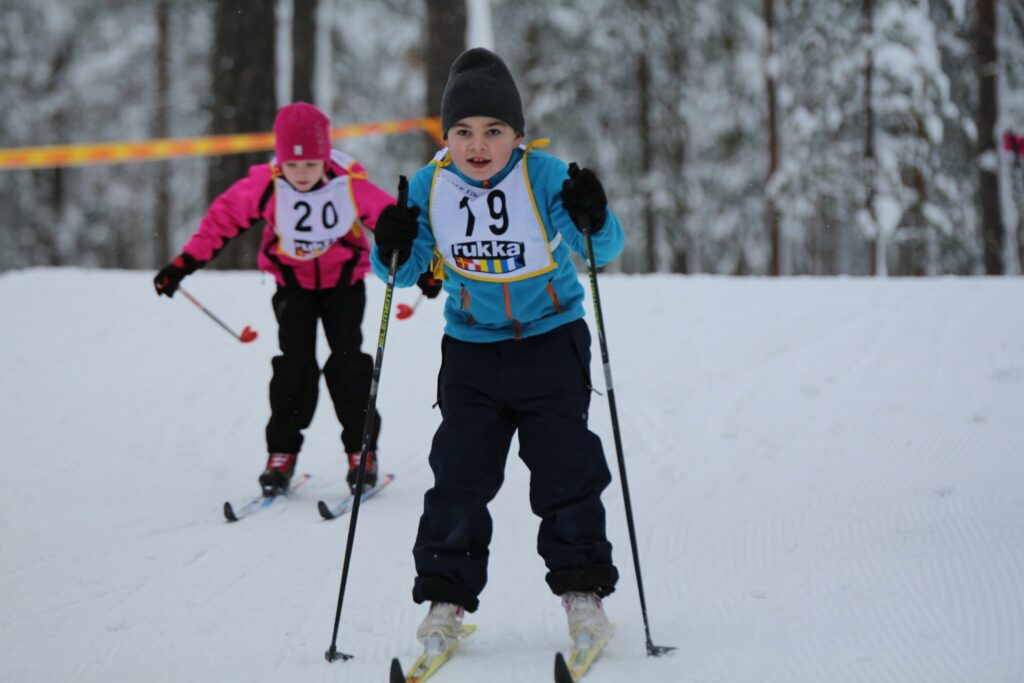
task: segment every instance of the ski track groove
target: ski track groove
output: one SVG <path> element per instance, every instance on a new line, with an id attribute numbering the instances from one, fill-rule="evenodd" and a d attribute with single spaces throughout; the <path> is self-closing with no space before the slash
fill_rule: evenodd
<path id="1" fill-rule="evenodd" d="M 866 430 L 870 437 L 865 448 L 874 459 L 887 464 L 882 475 L 877 468 L 857 468 L 862 474 L 853 480 L 845 492 L 851 500 L 898 500 L 921 495 L 921 481 L 952 481 L 973 470 L 969 452 L 978 448 L 962 432 L 951 440 L 936 432 L 923 434 L 912 428 L 901 428 L 898 423 L 880 431 Z M 918 649 L 913 624 L 930 600 L 923 588 L 916 594 L 911 581 L 910 602 L 878 610 L 854 610 L 850 621 L 874 624 L 864 635 L 871 651 L 902 654 L 883 659 L 883 663 L 874 663 L 869 655 L 855 669 L 861 673 L 870 672 L 871 680 L 897 682 L 923 675 L 922 681 L 957 680 L 946 675 L 956 669 L 957 654 L 936 657 L 936 653 Z M 718 567 L 724 578 L 755 576 L 767 561 L 770 549 L 797 543 L 800 523 L 789 517 L 758 522 L 725 549 L 722 563 Z M 847 361 L 843 373 L 833 373 L 830 384 L 841 389 L 859 390 L 864 383 L 876 383 L 879 378 L 870 371 L 883 363 L 886 349 L 904 336 L 906 330 L 896 326 L 875 337 L 872 344 Z M 765 362 L 735 395 L 730 421 L 747 409 L 746 402 L 769 392 L 769 388 L 786 379 L 786 369 L 796 364 L 782 355 L 774 364 Z M 944 358 L 929 378 L 933 389 L 944 383 L 946 360 L 949 354 L 948 316 L 941 312 L 926 322 L 933 331 L 931 347 L 926 355 Z M 809 346 L 811 351 L 803 361 L 809 376 L 818 362 L 828 367 L 827 359 L 835 354 L 828 342 L 845 334 L 841 327 L 820 334 Z M 813 415 L 791 428 L 770 450 L 777 456 L 814 421 Z M 680 560 L 685 522 L 666 529 L 674 540 L 665 547 L 673 563 Z M 869 554 L 858 565 L 862 571 L 878 575 L 885 563 Z M 656 430 L 659 423 L 651 418 L 652 412 L 641 406 L 642 424 L 639 434 Z M 904 312 L 921 304 L 913 299 L 883 313 L 900 321 Z M 919 456 L 901 460 L 884 457 L 890 452 L 902 450 L 911 445 Z M 866 327 L 875 326 L 876 307 L 865 319 L 849 321 L 848 325 Z M 828 680 L 858 680 L 859 674 L 832 670 Z M 824 653 L 804 643 L 808 661 L 822 661 Z M 952 493 L 940 483 L 930 487 L 932 495 L 942 497 Z M 754 598 L 768 598 L 769 590 L 756 586 L 749 591 Z M 876 576 L 883 585 L 893 582 L 895 576 Z M 985 631 L 980 639 L 988 643 L 997 634 Z M 949 582 L 950 594 L 956 594 L 957 578 Z M 796 673 L 809 681 L 812 668 Z M 783 671 L 775 680 L 786 681 L 790 674 Z M 1014 625 L 1000 623 L 1010 633 L 1014 632 Z M 649 449 L 659 447 L 653 443 L 643 443 Z M 997 581 L 981 585 L 1002 585 Z"/>
<path id="2" fill-rule="evenodd" d="M 653 641 L 681 647 L 671 658 L 647 659 L 595 331 L 591 427 L 602 439 L 614 481 L 604 495 L 621 582 L 605 606 L 620 628 L 587 683 L 657 680 L 709 683 L 1007 683 L 1024 680 L 1024 493 L 1020 460 L 1024 343 L 1018 315 L 1021 285 L 1012 278 L 761 280 L 612 276 L 602 293 Z M 326 471 L 340 481 L 345 467 L 333 411 L 321 404 L 304 446 L 303 461 L 315 475 L 303 494 L 233 526 L 222 520 L 220 502 L 243 500 L 261 466 L 264 410 L 248 407 L 249 394 L 263 395 L 274 345 L 269 283 L 254 293 L 236 285 L 257 280 L 250 274 L 202 273 L 211 303 L 237 305 L 231 320 L 251 323 L 264 334 L 243 352 L 188 307 L 153 300 L 149 274 L 32 270 L 0 276 L 0 293 L 21 300 L 8 334 L 9 439 L 35 463 L 0 506 L 0 532 L 6 588 L 0 680 L 118 680 L 382 680 L 392 655 L 409 664 L 418 651 L 414 633 L 425 608 L 411 603 L 412 543 L 430 473 L 425 460 L 438 415 L 429 409 L 435 389 L 441 306 L 428 302 L 389 339 L 380 403 L 385 425 L 384 460 L 402 484 L 363 510 L 337 646 L 357 656 L 351 663 L 326 664 L 348 520 L 321 523 L 314 507 Z M 553 651 L 567 648 L 564 612 L 544 584 L 524 469 L 513 456 L 505 487 L 491 508 L 496 521 L 489 582 L 480 611 L 466 620 L 481 627 L 437 682 L 550 680 Z M 54 291 L 72 287 L 98 304 L 88 314 L 113 322 L 99 329 Z M 195 386 L 181 376 L 222 381 L 221 391 L 247 400 L 227 403 L 217 391 L 188 399 Z M 86 329 L 71 367 L 56 328 Z M 369 281 L 365 326 L 372 327 L 383 300 L 381 283 Z M 136 407 L 155 385 L 165 388 L 168 410 L 156 413 Z M 115 361 L 131 371 L 116 385 L 101 371 Z M 81 386 L 63 405 L 69 375 Z"/>
<path id="3" fill-rule="evenodd" d="M 988 567 L 971 567 L 965 552 L 952 557 L 915 557 L 919 537 L 935 534 L 935 515 L 912 508 L 911 513 L 899 515 L 881 529 L 856 522 L 838 529 L 836 544 L 865 547 L 864 538 L 881 538 L 884 546 L 873 553 L 863 553 L 834 566 L 835 576 L 842 576 L 847 589 L 861 593 L 866 600 L 856 601 L 842 616 L 841 622 L 859 624 L 871 651 L 899 671 L 875 680 L 970 680 L 977 672 L 962 671 L 951 679 L 952 673 L 962 668 L 963 655 L 977 646 L 967 640 L 958 652 L 947 654 L 941 663 L 935 660 L 942 655 L 920 645 L 928 635 L 920 631 L 920 623 L 934 624 L 936 628 L 955 626 L 956 635 L 948 640 L 954 643 L 964 642 L 964 628 L 972 625 L 960 623 L 973 611 L 965 601 L 986 603 L 997 609 L 996 615 L 988 611 L 982 625 L 981 642 L 993 642 L 993 634 L 984 630 L 991 621 L 1006 622 L 1006 613 L 998 608 L 998 597 L 990 593 L 991 579 Z M 977 537 L 978 530 L 943 524 L 943 531 L 952 532 L 949 546 L 973 550 L 969 541 Z M 953 596 L 951 604 L 941 607 L 936 604 L 936 596 Z M 905 556 L 901 562 L 893 562 L 890 554 Z M 975 586 L 977 591 L 964 592 L 963 586 Z M 821 617 L 835 619 L 837 614 L 830 612 Z M 913 570 L 906 567 L 907 560 L 913 560 Z"/>
<path id="4" fill-rule="evenodd" d="M 1024 627 L 1024 595 L 1019 584 L 1011 579 L 1024 573 L 1024 546 L 1019 539 L 1015 546 L 1007 544 L 1001 535 L 996 535 L 982 520 L 988 516 L 975 513 L 976 507 L 949 516 L 947 530 L 960 553 L 950 558 L 951 562 L 936 562 L 927 567 L 936 574 L 934 581 L 942 589 L 936 593 L 953 596 L 947 620 L 962 633 L 956 639 L 970 645 L 971 650 L 984 652 L 991 658 L 1005 658 L 1016 652 L 1019 656 L 1021 647 L 1010 634 Z M 985 561 L 971 563 L 967 552 L 972 548 L 975 555 L 986 557 Z M 973 590 L 968 593 L 956 589 L 973 585 Z M 940 569 L 948 567 L 948 571 L 940 573 Z"/>

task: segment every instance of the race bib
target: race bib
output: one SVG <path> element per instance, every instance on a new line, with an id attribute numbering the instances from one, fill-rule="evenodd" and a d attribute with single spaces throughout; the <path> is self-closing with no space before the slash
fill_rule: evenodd
<path id="1" fill-rule="evenodd" d="M 466 277 L 488 281 L 514 281 L 536 276 L 556 268 L 544 225 L 538 214 L 532 194 L 525 178 L 525 156 L 498 185 L 492 188 L 481 188 L 470 185 L 449 170 L 439 169 L 431 192 L 430 205 L 430 218 L 438 250 L 447 265 Z"/>
<path id="2" fill-rule="evenodd" d="M 284 178 L 275 180 L 276 207 L 275 212 L 276 228 L 279 238 L 279 251 L 295 259 L 308 260 L 319 256 L 351 230 L 358 216 L 348 176 L 340 176 L 332 179 L 321 188 L 305 192 L 296 191 Z"/>

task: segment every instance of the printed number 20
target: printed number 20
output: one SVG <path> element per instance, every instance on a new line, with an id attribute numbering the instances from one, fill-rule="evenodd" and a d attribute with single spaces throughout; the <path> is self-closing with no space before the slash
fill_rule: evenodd
<path id="1" fill-rule="evenodd" d="M 299 232 L 311 232 L 313 227 L 305 223 L 312 211 L 310 204 L 304 201 L 295 202 L 294 210 L 304 210 L 298 221 L 295 230 Z M 322 209 L 322 223 L 325 228 L 330 229 L 336 226 L 338 222 L 338 214 L 332 202 L 327 202 Z"/>

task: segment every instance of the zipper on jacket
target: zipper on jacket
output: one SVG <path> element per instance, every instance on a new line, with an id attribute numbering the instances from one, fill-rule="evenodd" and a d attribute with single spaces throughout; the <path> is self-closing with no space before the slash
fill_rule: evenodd
<path id="1" fill-rule="evenodd" d="M 507 318 L 513 323 L 514 331 L 514 338 L 518 340 L 522 338 L 522 332 L 521 323 L 513 317 L 511 306 L 511 301 L 509 284 L 506 282 L 502 284 L 505 304 L 505 310 Z"/>
<path id="2" fill-rule="evenodd" d="M 464 284 L 460 283 L 460 303 L 462 310 L 468 315 L 468 323 L 471 325 L 475 324 L 475 319 L 470 311 L 470 295 Z"/>
<path id="3" fill-rule="evenodd" d="M 564 310 L 560 302 L 553 286 L 553 279 L 549 277 L 546 289 L 548 294 L 551 299 L 557 313 L 562 313 Z"/>
<path id="4" fill-rule="evenodd" d="M 320 290 L 321 286 L 321 276 L 319 262 L 318 258 L 313 259 L 315 276 L 314 285 L 314 289 Z"/>

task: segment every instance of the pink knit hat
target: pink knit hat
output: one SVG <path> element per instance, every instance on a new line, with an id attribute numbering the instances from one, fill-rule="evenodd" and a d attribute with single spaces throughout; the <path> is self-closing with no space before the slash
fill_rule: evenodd
<path id="1" fill-rule="evenodd" d="M 329 161 L 330 157 L 329 118 L 316 107 L 304 102 L 297 102 L 284 106 L 277 112 L 273 127 L 275 138 L 275 153 L 279 163 L 294 161 L 314 161 L 318 160 Z"/>

